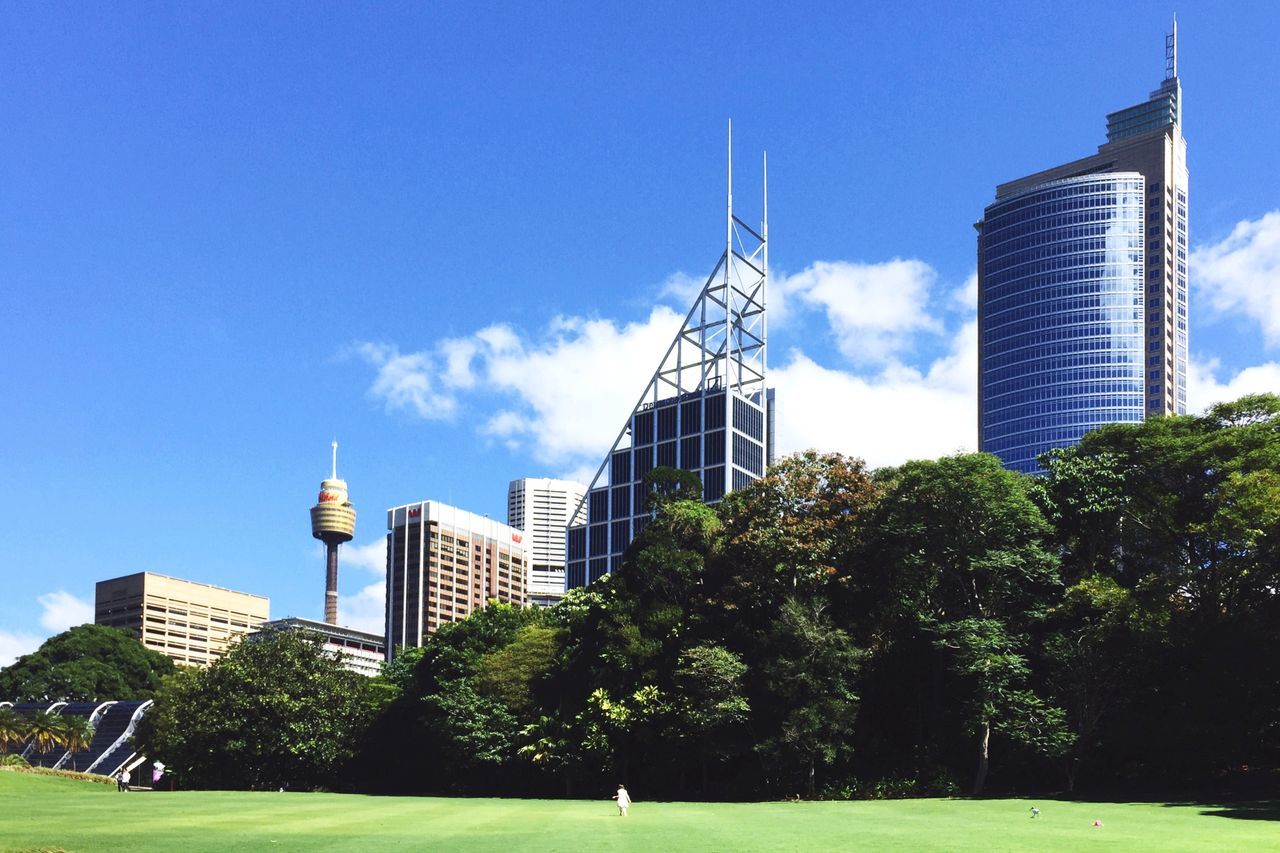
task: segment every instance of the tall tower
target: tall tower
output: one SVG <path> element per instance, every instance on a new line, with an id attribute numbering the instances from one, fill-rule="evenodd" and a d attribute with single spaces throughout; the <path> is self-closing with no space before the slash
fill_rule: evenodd
<path id="1" fill-rule="evenodd" d="M 978 224 L 979 328 L 979 448 L 998 455 L 1006 467 L 1029 473 L 1039 471 L 1037 457 L 1048 450 L 1075 444 L 1085 433 L 1102 425 L 1186 412 L 1188 347 L 1188 178 L 1186 144 L 1182 134 L 1182 91 L 1177 71 L 1177 22 L 1165 41 L 1165 79 L 1146 101 L 1107 115 L 1107 140 L 1094 155 L 1000 185 Z"/>
<path id="2" fill-rule="evenodd" d="M 732 137 L 730 124 L 725 239 L 720 257 L 667 351 L 597 472 L 566 533 L 566 588 L 583 587 L 619 566 L 626 548 L 648 521 L 646 475 L 656 467 L 672 467 L 695 473 L 702 480 L 704 500 L 711 503 L 763 476 L 771 460 L 772 390 L 766 388 L 767 170 L 765 163 L 761 221 L 758 232 L 733 213 Z"/>
<path id="3" fill-rule="evenodd" d="M 337 441 L 332 443 L 332 469 L 330 478 L 322 481 L 317 504 L 310 511 L 313 537 L 324 542 L 326 549 L 325 623 L 336 625 L 338 618 L 338 552 L 340 544 L 351 540 L 354 535 L 356 512 L 349 500 L 346 481 L 337 478 L 336 467 Z"/>

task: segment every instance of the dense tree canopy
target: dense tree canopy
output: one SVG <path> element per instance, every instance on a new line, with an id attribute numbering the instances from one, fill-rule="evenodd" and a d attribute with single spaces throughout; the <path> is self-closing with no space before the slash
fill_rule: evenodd
<path id="1" fill-rule="evenodd" d="M 72 628 L 47 640 L 33 653 L 20 657 L 15 663 L 0 671 L 0 698 L 16 701 L 83 701 L 150 698 L 159 686 L 162 677 L 174 671 L 175 665 L 171 659 L 144 646 L 125 631 L 111 627 L 88 624 Z"/>
<path id="2" fill-rule="evenodd" d="M 343 690 L 308 653 L 245 646 L 209 672 L 171 675 L 158 697 L 153 748 L 199 784 L 273 785 L 282 778 L 332 786 L 341 765 L 346 784 L 368 790 L 528 794 L 609 792 L 621 780 L 639 797 L 886 796 L 1020 790 L 1155 791 L 1176 787 L 1238 791 L 1280 771 L 1280 657 L 1269 652 L 1280 647 L 1280 398 L 1259 395 L 1214 408 L 1203 417 L 1171 417 L 1099 429 L 1075 447 L 1046 455 L 1038 477 L 1006 472 L 993 456 L 963 454 L 870 472 L 856 459 L 810 451 L 782 460 L 761 480 L 708 507 L 692 474 L 662 470 L 649 479 L 651 517 L 615 571 L 542 612 L 495 604 L 433 634 L 421 649 L 400 650 L 382 678 Z"/>
<path id="3" fill-rule="evenodd" d="M 268 631 L 235 645 L 228 654 L 207 669 L 183 668 L 165 679 L 135 738 L 140 751 L 164 762 L 180 783 L 187 786 L 236 789 L 312 788 L 334 785 L 364 736 L 374 708 L 368 698 L 374 686 L 367 678 L 349 671 L 323 650 L 320 638 L 293 631 Z"/>

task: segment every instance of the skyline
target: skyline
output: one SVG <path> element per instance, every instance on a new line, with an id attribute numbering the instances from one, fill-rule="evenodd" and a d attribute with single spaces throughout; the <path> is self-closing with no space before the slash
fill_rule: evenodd
<path id="1" fill-rule="evenodd" d="M 199 9 L 25 9 L 2 38 L 8 60 L 0 113 L 13 130 L 0 144 L 0 281 L 8 283 L 0 389 L 11 410 L 3 423 L 8 594 L 0 608 L 0 665 L 91 611 L 94 582 L 145 570 L 271 597 L 271 617 L 319 618 L 325 558 L 305 519 L 336 438 L 359 522 L 340 559 L 340 623 L 361 627 L 376 613 L 386 507 L 433 499 L 504 521 L 507 482 L 524 476 L 590 478 L 723 246 L 724 123 L 733 116 L 738 187 L 759 187 L 759 152 L 768 149 L 771 175 L 770 385 L 778 387 L 778 454 L 811 446 L 863 456 L 874 466 L 976 448 L 973 227 L 997 184 L 1097 150 L 1108 113 L 1140 100 L 1160 82 L 1171 9 L 1144 2 L 1122 9 L 1094 3 L 1061 12 L 986 4 L 970 16 L 942 5 L 905 21 L 886 11 L 757 10 L 770 22 L 767 48 L 748 49 L 752 14 L 657 5 L 641 10 L 384 10 L 374 19 L 340 7 L 305 16 L 294 7 Z M 1280 13 L 1263 4 L 1178 10 L 1191 182 L 1191 409 L 1250 390 L 1280 389 L 1280 173 L 1273 161 L 1280 120 L 1268 82 L 1280 76 L 1271 41 Z"/>

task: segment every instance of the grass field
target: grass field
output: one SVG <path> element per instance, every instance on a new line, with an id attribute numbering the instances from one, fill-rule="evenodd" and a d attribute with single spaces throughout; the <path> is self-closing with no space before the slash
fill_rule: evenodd
<path id="1" fill-rule="evenodd" d="M 857 850 L 880 851 L 1230 851 L 1280 851 L 1280 806 L 1272 802 L 1229 806 L 1035 801 L 1042 813 L 1031 820 L 1029 800 L 914 800 L 863 802 L 717 804 L 636 802 L 628 818 L 619 818 L 610 800 L 580 801 L 416 798 L 292 793 L 180 792 L 116 792 L 112 786 L 0 771 L 0 850 L 133 851 L 368 851 L 398 850 L 523 851 L 780 851 Z"/>

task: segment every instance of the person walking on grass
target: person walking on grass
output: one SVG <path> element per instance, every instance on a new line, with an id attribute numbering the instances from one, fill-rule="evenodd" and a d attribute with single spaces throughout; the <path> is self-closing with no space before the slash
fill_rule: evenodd
<path id="1" fill-rule="evenodd" d="M 119 775 L 118 790 L 124 792 L 128 792 L 131 779 L 131 774 L 127 768 L 121 771 Z"/>
<path id="2" fill-rule="evenodd" d="M 623 785 L 619 784 L 617 793 L 614 796 L 617 802 L 620 816 L 627 817 L 628 809 L 631 804 L 631 799 L 627 791 Z"/>

